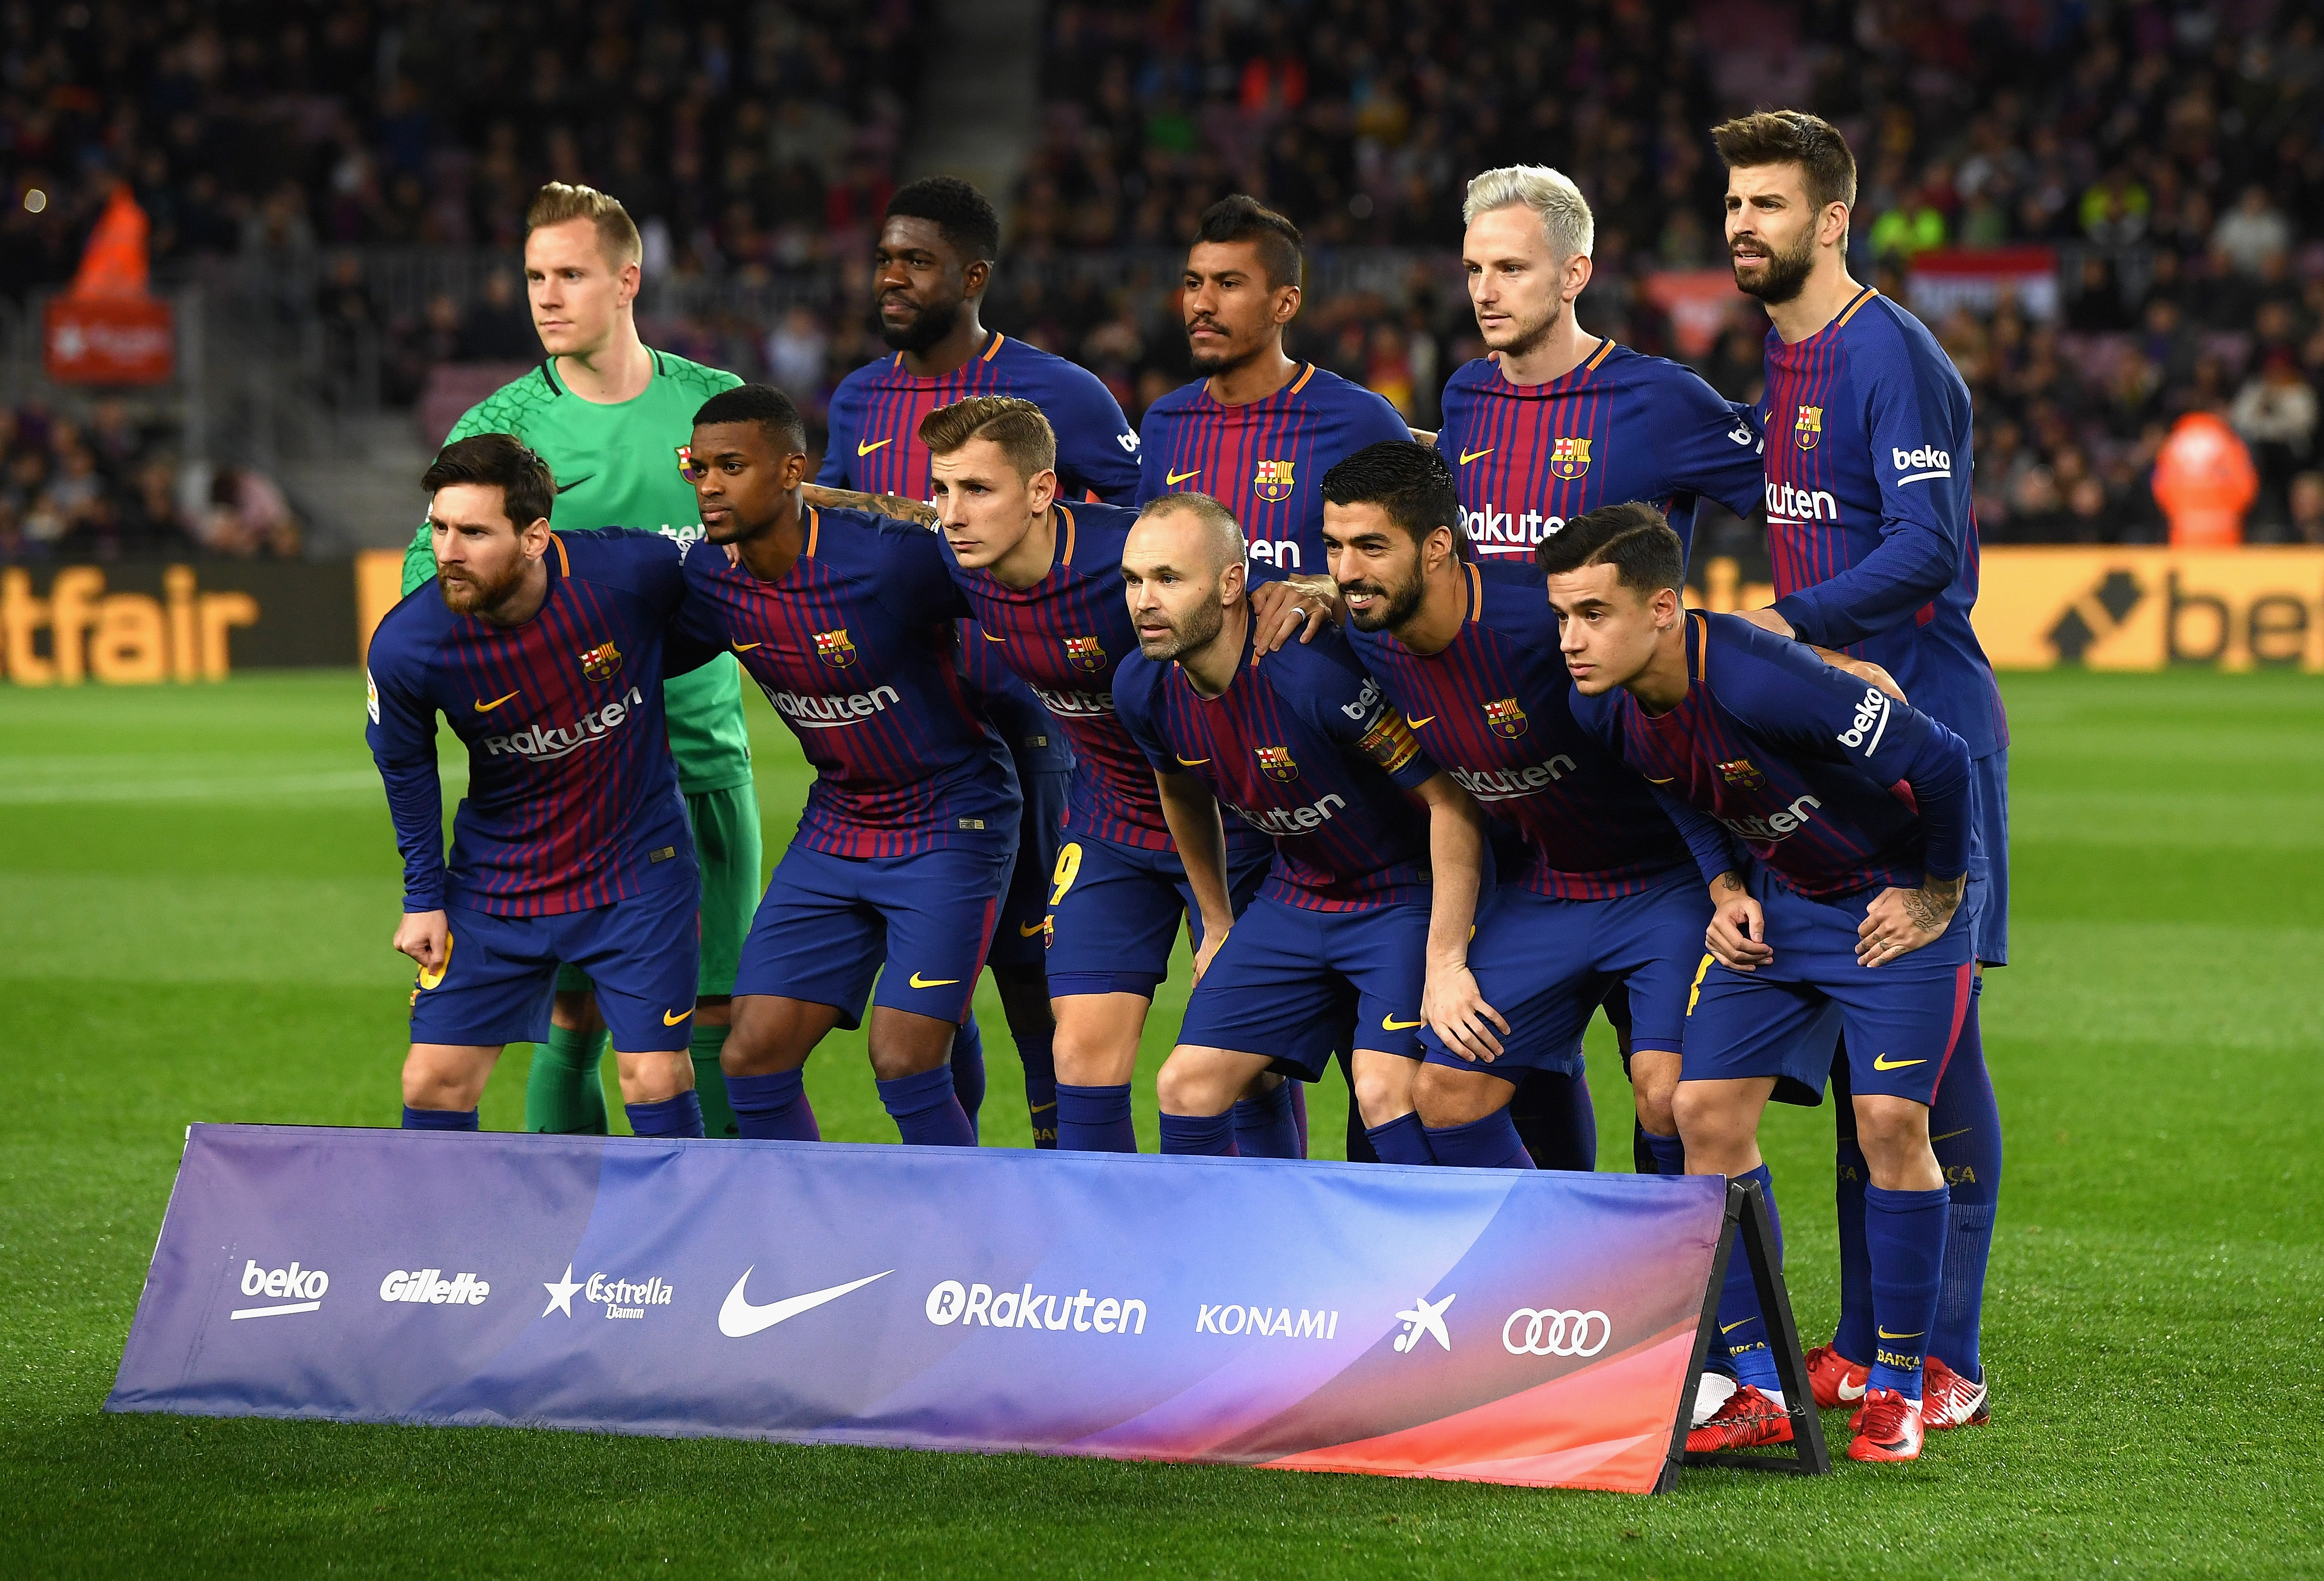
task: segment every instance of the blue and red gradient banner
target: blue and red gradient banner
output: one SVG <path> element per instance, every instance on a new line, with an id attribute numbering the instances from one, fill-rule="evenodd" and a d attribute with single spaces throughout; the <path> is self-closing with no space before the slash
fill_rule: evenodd
<path id="1" fill-rule="evenodd" d="M 203 1125 L 194 1127 L 107 1410 L 575 1429 L 1227 1463 L 1649 1492 L 1664 1470 L 1723 1218 L 1724 1180 L 1006 1151 Z"/>

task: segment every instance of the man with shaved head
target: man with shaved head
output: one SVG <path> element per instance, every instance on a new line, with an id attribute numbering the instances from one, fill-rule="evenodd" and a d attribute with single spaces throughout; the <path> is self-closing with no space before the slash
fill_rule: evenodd
<path id="1" fill-rule="evenodd" d="M 1256 662 L 1241 527 L 1208 495 L 1183 492 L 1149 502 L 1121 547 L 1120 573 L 1139 651 L 1122 663 L 1113 683 L 1116 714 L 1152 765 L 1158 799 L 1203 917 L 1194 997 L 1158 1086 L 1164 1152 L 1229 1155 L 1236 1151 L 1231 1108 L 1237 1097 L 1273 1070 L 1316 1079 L 1355 1005 L 1353 1087 L 1367 1136 L 1384 1162 L 1434 1162 L 1411 1098 L 1425 1023 L 1448 1039 L 1474 1044 L 1493 1015 L 1466 963 L 1485 850 L 1484 815 L 1466 792 L 1420 752 L 1408 726 L 1332 628 Z M 1273 860 L 1257 898 L 1236 919 L 1230 904 L 1223 812 L 1273 842 Z"/>

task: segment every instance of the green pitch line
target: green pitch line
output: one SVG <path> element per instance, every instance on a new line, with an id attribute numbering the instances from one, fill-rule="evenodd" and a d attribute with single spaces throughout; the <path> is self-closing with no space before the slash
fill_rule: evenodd
<path id="1" fill-rule="evenodd" d="M 2015 827 L 2015 964 L 1989 984 L 1983 1019 L 2010 1142 L 1987 1314 L 1995 1425 L 1932 1437 L 1923 1462 L 1803 1482 L 1704 1471 L 1661 1500 L 1239 1470 L 529 1433 L 100 1417 L 189 1120 L 392 1124 L 410 969 L 388 949 L 400 892 L 388 816 L 361 744 L 361 678 L 341 672 L 244 678 L 220 686 L 0 693 L 0 1575 L 390 1576 L 740 1573 L 865 1575 L 1657 1576 L 2313 1575 L 2324 1570 L 2324 1481 L 2314 1444 L 2324 1413 L 2324 684 L 2295 676 L 2012 677 Z M 1781 1110 L 1768 1126 L 1803 1329 L 1821 1338 L 1834 1309 L 1828 1113 Z M 856 1040 L 835 1037 L 809 1068 L 826 1136 L 892 1141 Z M 752 704 L 770 862 L 788 837 L 807 776 L 786 731 Z M 987 989 L 988 1142 L 1028 1141 L 1006 1025 Z M 1609 1166 L 1628 1160 L 1628 1097 L 1599 1027 L 1591 1072 Z M 513 1049 L 484 1102 L 487 1127 L 519 1123 L 525 1051 Z M 1144 1095 L 1184 1003 L 1184 953 L 1146 1039 Z M 1319 1151 L 1336 1144 L 1344 1101 L 1331 1081 L 1313 1090 Z"/>

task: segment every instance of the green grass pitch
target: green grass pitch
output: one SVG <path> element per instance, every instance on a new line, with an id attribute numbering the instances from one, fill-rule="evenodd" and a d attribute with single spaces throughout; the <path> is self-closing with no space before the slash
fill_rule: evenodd
<path id="1" fill-rule="evenodd" d="M 1810 1480 L 1694 1471 L 1659 1500 L 1251 1470 L 484 1431 L 100 1416 L 189 1120 L 393 1124 L 409 967 L 388 949 L 399 894 L 388 818 L 361 741 L 361 679 L 347 672 L 252 677 L 213 687 L 0 692 L 0 1574 L 28 1575 L 988 1574 L 1838 1576 L 2323 1574 L 2324 1111 L 2324 683 L 2293 675 L 2029 676 L 2006 684 L 2015 728 L 2015 964 L 1990 983 L 1984 1012 L 2010 1150 L 1987 1310 L 1994 1425 L 1936 1437 L 1920 1464 Z M 1828 1114 L 1775 1111 L 1767 1142 L 1791 1234 L 1790 1282 L 1805 1332 L 1827 1334 L 1834 1305 Z M 827 1136 L 892 1141 L 858 1046 L 842 1038 L 817 1054 L 809 1085 Z M 805 772 L 786 734 L 753 703 L 770 861 L 788 834 Z M 988 979 L 989 1143 L 1025 1145 L 1021 1090 Z M 1628 1093 L 1605 1048 L 1592 1045 L 1604 1160 L 1628 1160 Z M 519 1123 L 524 1054 L 514 1049 L 484 1103 L 488 1127 Z M 1147 1037 L 1148 1079 L 1177 1022 L 1184 959 Z M 1342 1112 L 1331 1086 L 1315 1089 L 1315 1135 L 1334 1139 Z"/>

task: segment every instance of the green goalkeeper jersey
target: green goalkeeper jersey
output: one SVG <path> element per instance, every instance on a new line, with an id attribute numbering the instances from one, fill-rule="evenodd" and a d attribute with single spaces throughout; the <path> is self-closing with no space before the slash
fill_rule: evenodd
<path id="1" fill-rule="evenodd" d="M 517 436 L 546 460 L 558 485 L 552 524 L 575 529 L 617 526 L 653 529 L 685 542 L 703 536 L 696 495 L 678 469 L 678 449 L 690 441 L 694 414 L 710 396 L 742 383 L 735 375 L 651 350 L 653 373 L 643 393 L 622 403 L 595 403 L 567 391 L 557 376 L 552 358 L 497 391 L 463 415 L 445 442 L 480 433 L 503 432 Z M 738 664 L 731 654 L 665 683 L 668 735 L 682 790 L 689 795 L 748 785 L 752 772 Z M 408 593 L 434 577 L 436 569 L 428 527 L 423 523 L 406 553 L 402 587 Z"/>

